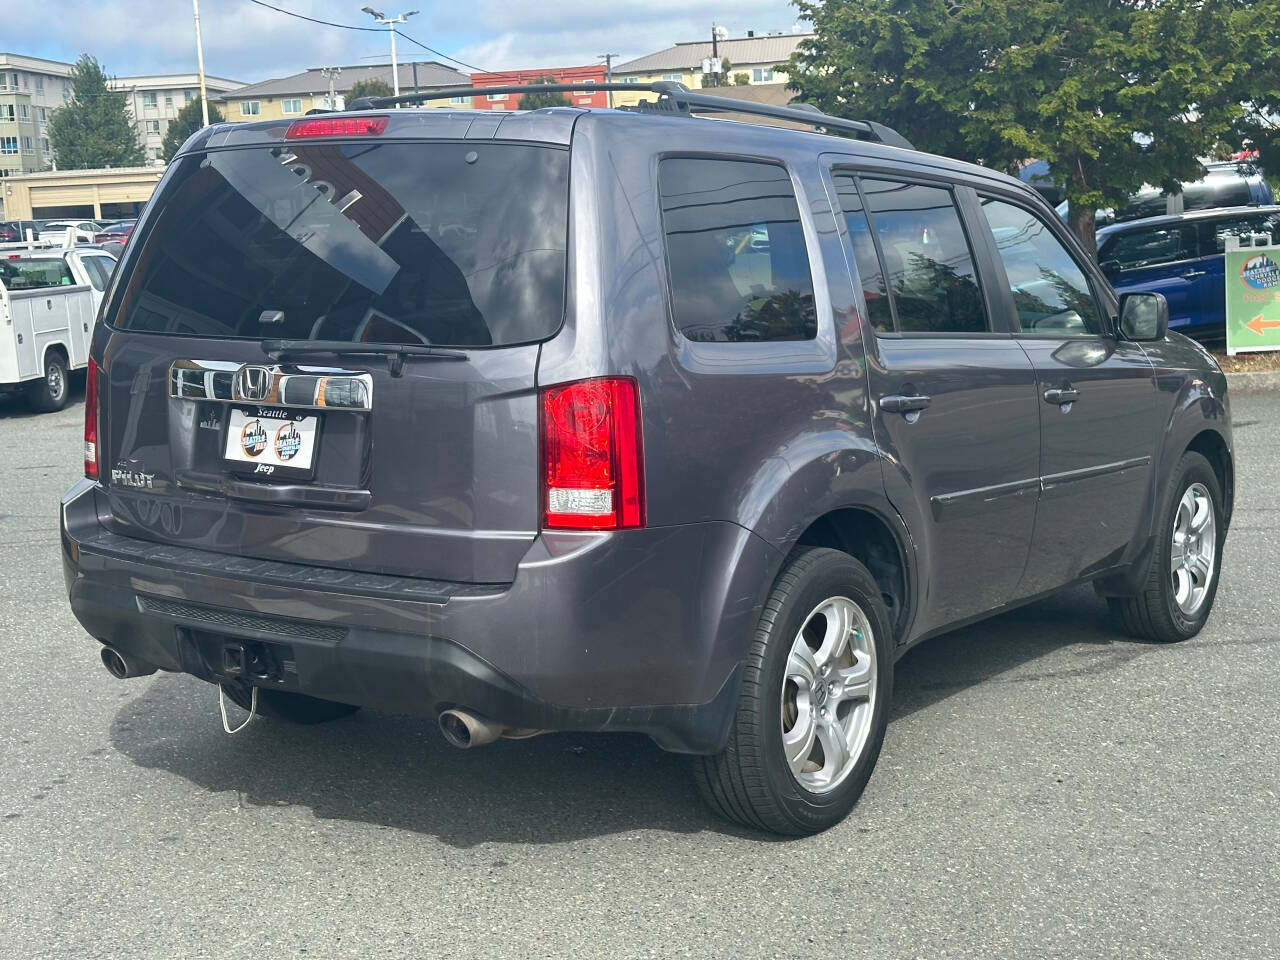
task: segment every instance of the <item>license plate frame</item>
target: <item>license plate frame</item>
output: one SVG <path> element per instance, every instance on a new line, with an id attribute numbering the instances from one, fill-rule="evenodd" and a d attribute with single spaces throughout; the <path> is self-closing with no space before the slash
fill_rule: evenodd
<path id="1" fill-rule="evenodd" d="M 224 467 L 232 473 L 264 479 L 310 480 L 314 478 L 322 429 L 322 416 L 312 411 L 296 411 L 285 408 L 267 407 L 231 407 L 228 413 L 222 444 L 222 459 Z"/>

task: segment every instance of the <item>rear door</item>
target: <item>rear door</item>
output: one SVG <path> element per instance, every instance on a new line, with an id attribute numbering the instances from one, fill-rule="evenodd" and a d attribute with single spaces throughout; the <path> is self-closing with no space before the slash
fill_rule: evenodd
<path id="1" fill-rule="evenodd" d="M 917 635 L 996 608 L 1012 598 L 1028 555 L 1038 491 L 1039 427 L 1034 371 L 1026 354 L 1001 326 L 975 267 L 975 252 L 962 224 L 959 207 L 977 202 L 971 189 L 925 180 L 911 181 L 836 167 L 831 182 L 850 237 L 853 257 L 865 296 L 869 390 L 875 398 L 873 428 L 883 458 L 886 493 L 907 522 L 922 559 L 921 605 L 912 632 Z"/>
<path id="2" fill-rule="evenodd" d="M 569 163 L 568 148 L 494 141 L 321 140 L 223 150 L 182 157 L 172 166 L 102 315 L 111 328 L 103 356 L 104 478 L 116 533 L 266 560 L 287 560 L 351 571 L 488 583 L 509 582 L 538 528 L 536 365 L 540 343 L 560 327 L 564 311 Z M 270 350 L 267 340 L 294 341 L 292 350 Z"/>
<path id="3" fill-rule="evenodd" d="M 1184 331 L 1201 325 L 1206 289 L 1211 282 L 1210 273 L 1212 267 L 1201 258 L 1197 230 L 1195 223 L 1170 223 L 1144 228 L 1127 230 L 1108 236 L 1098 250 L 1098 260 L 1118 293 L 1142 291 L 1162 293 L 1168 302 L 1171 328 Z"/>
<path id="4" fill-rule="evenodd" d="M 981 196 L 981 208 L 996 248 L 1001 308 L 1017 330 L 1016 338 L 1035 366 L 1041 434 L 1040 456 L 1041 494 L 1035 522 L 1035 536 L 1019 595 L 1030 596 L 1116 565 L 1143 523 L 1156 445 L 1160 435 L 1153 368 L 1140 346 L 1115 338 L 1109 312 L 1059 222 L 1053 223 L 1020 197 Z"/>

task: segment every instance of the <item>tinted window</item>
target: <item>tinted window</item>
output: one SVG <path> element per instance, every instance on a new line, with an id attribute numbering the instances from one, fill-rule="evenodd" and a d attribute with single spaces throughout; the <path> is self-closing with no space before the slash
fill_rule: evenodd
<path id="1" fill-rule="evenodd" d="M 905 332 L 981 332 L 989 328 L 971 252 L 950 190 L 935 187 L 866 179 L 860 181 L 884 260 L 884 266 L 896 310 L 899 330 Z"/>
<path id="2" fill-rule="evenodd" d="M 816 335 L 816 317 L 809 263 L 794 190 L 785 169 L 774 164 L 713 159 L 665 158 L 659 165 L 659 183 L 675 322 L 686 338 L 699 341 L 772 341 L 813 339 Z"/>
<path id="3" fill-rule="evenodd" d="M 1021 331 L 1030 334 L 1052 335 L 1102 333 L 1101 315 L 1084 271 L 1044 221 L 1024 209 L 1002 201 L 984 198 L 982 204 L 1010 285 Z"/>
<path id="4" fill-rule="evenodd" d="M 835 175 L 833 179 L 842 213 L 844 217 L 853 247 L 856 265 L 866 302 L 867 319 L 875 330 L 882 332 L 893 330 L 892 314 L 883 271 L 875 247 L 870 226 L 853 177 L 846 175 Z"/>
<path id="5" fill-rule="evenodd" d="M 563 312 L 567 240 L 568 152 L 553 148 L 472 141 L 440 144 L 314 142 L 267 149 L 229 150 L 189 155 L 172 172 L 133 264 L 141 275 L 106 313 L 123 328 L 218 337 L 275 337 L 472 346 L 512 344 L 546 338 L 559 328 Z M 283 311 L 285 321 L 264 328 L 259 319 L 268 311 Z"/>
<path id="6" fill-rule="evenodd" d="M 1248 180 L 1230 174 L 1224 175 L 1210 175 L 1202 181 L 1185 184 L 1183 191 L 1183 209 L 1187 211 L 1234 206 L 1246 206 L 1253 202 Z"/>
<path id="7" fill-rule="evenodd" d="M 1209 221 L 1201 224 L 1202 234 L 1202 249 L 1204 255 L 1224 252 L 1227 237 L 1234 237 L 1238 238 L 1242 246 L 1251 246 L 1280 243 L 1280 215 L 1259 213 Z"/>
<path id="8" fill-rule="evenodd" d="M 14 292 L 24 290 L 73 285 L 75 281 L 69 267 L 62 259 L 0 259 L 0 280 L 9 291 Z"/>
<path id="9" fill-rule="evenodd" d="M 1197 258 L 1195 228 L 1186 224 L 1130 231 L 1108 238 L 1099 250 L 1099 263 L 1118 262 L 1123 269 L 1151 266 Z"/>

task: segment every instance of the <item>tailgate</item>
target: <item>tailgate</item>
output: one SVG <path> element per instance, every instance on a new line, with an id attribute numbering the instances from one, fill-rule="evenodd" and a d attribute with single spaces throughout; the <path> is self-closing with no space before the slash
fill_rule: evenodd
<path id="1" fill-rule="evenodd" d="M 508 583 L 538 530 L 538 404 L 535 383 L 538 343 L 559 329 L 564 307 L 568 156 L 564 149 L 499 143 L 325 143 L 219 151 L 182 158 L 169 176 L 104 313 L 112 327 L 101 357 L 102 476 L 116 533 L 240 556 L 405 576 L 483 583 Z M 268 349 L 280 339 L 295 345 L 287 354 Z"/>

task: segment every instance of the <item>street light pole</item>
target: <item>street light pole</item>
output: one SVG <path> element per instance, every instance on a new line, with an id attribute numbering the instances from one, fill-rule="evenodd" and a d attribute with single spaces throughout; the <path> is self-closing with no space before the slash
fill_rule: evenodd
<path id="1" fill-rule="evenodd" d="M 400 88 L 398 76 L 398 67 L 396 53 L 396 24 L 405 23 L 409 17 L 418 14 L 416 10 L 406 12 L 395 17 L 388 17 L 368 5 L 360 9 L 375 19 L 377 23 L 388 26 L 390 37 L 391 63 L 393 78 L 393 91 L 395 96 L 400 96 Z"/>
<path id="2" fill-rule="evenodd" d="M 193 10 L 198 67 L 198 75 L 202 114 L 202 127 L 209 127 L 209 118 L 201 36 L 198 0 L 193 0 Z"/>

